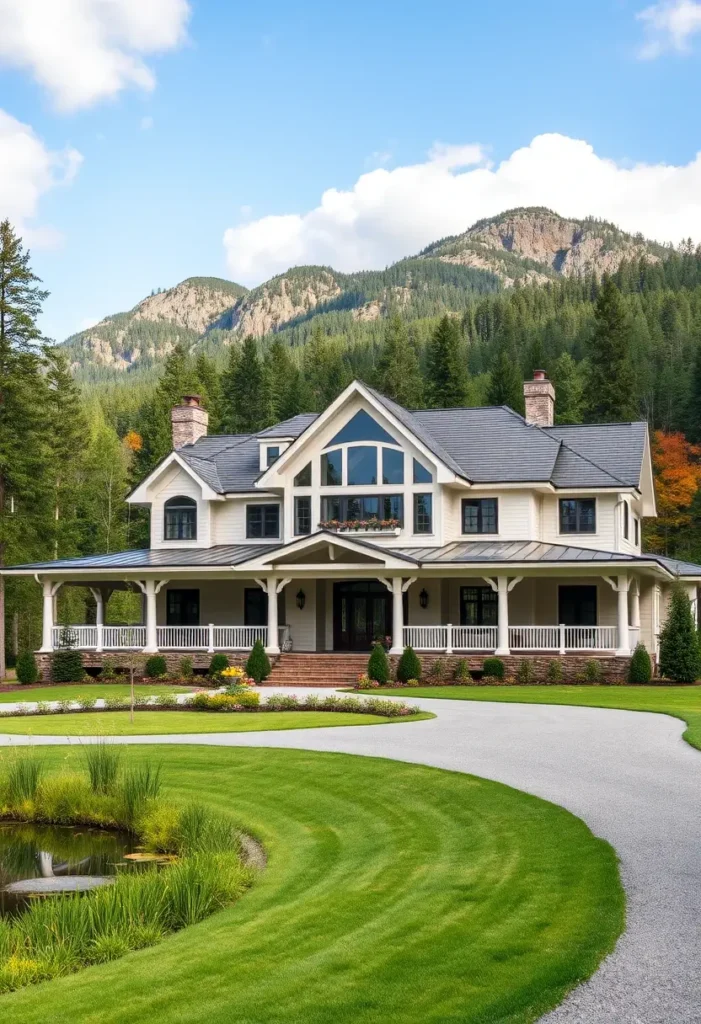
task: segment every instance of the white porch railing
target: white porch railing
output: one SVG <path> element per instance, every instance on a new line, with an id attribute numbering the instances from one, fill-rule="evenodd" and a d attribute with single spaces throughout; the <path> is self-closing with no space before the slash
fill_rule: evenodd
<path id="1" fill-rule="evenodd" d="M 268 630 L 266 626 L 254 626 L 206 625 L 202 626 L 158 626 L 156 631 L 158 650 L 207 651 L 223 650 L 230 651 L 249 651 L 259 638 L 267 647 Z M 93 650 L 100 651 L 142 649 L 146 644 L 146 626 L 125 626 L 70 625 L 52 627 L 52 648 L 59 649 L 67 631 L 73 646 L 81 650 Z M 289 625 L 281 625 L 278 630 L 280 647 L 288 640 L 290 635 Z"/>
<path id="2" fill-rule="evenodd" d="M 614 651 L 618 648 L 617 628 L 613 626 L 569 626 L 559 625 L 537 626 L 509 626 L 509 649 L 515 652 L 538 651 L 567 652 L 590 651 Z M 494 651 L 497 646 L 498 626 L 454 626 L 449 624 L 432 626 L 404 626 L 404 645 L 408 645 L 419 651 L 438 651 L 446 653 L 469 651 Z M 634 648 L 639 631 L 630 628 L 630 648 Z"/>

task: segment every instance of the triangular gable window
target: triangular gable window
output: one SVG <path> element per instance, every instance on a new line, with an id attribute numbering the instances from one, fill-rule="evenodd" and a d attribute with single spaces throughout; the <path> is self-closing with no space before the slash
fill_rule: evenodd
<path id="1" fill-rule="evenodd" d="M 339 444 L 363 441 L 372 441 L 395 445 L 399 443 L 386 431 L 364 410 L 360 410 L 349 420 L 326 446 L 327 447 Z"/>

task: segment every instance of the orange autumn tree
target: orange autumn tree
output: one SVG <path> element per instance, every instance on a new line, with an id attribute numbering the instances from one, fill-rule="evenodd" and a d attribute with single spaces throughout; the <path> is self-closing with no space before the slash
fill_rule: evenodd
<path id="1" fill-rule="evenodd" d="M 682 530 L 692 523 L 692 506 L 701 482 L 701 446 L 691 444 L 681 432 L 656 431 L 653 436 L 652 452 L 658 515 L 656 520 L 649 521 L 646 533 L 646 540 L 651 549 L 666 554 Z"/>

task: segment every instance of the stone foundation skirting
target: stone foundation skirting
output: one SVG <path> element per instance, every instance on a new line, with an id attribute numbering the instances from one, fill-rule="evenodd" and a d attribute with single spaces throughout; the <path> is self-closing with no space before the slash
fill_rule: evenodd
<path id="1" fill-rule="evenodd" d="M 584 672 L 587 662 L 597 661 L 601 667 L 602 678 L 607 681 L 622 683 L 626 681 L 631 657 L 621 657 L 604 654 L 597 656 L 594 652 L 580 655 L 568 654 L 563 656 L 535 653 L 531 655 L 512 655 L 499 658 L 504 662 L 506 676 L 516 677 L 520 664 L 525 661 L 530 663 L 533 668 L 535 683 L 548 683 L 547 675 L 549 666 L 553 661 L 560 661 L 563 671 L 563 682 L 575 682 Z M 423 678 L 430 677 L 432 666 L 439 660 L 445 667 L 445 681 L 450 682 L 459 663 L 465 661 L 471 673 L 481 673 L 486 659 L 495 655 L 463 655 L 419 654 Z M 400 656 L 392 655 L 390 659 L 394 675 Z"/>
<path id="2" fill-rule="evenodd" d="M 133 655 L 127 652 L 114 651 L 101 653 L 82 651 L 83 667 L 92 675 L 101 669 L 106 661 L 117 670 L 129 672 L 133 658 L 136 676 L 143 676 L 146 662 L 151 656 L 138 652 Z M 213 655 L 204 651 L 186 652 L 180 651 L 158 652 L 165 659 L 168 673 L 174 673 L 178 671 L 181 661 L 185 658 L 191 659 L 195 671 L 207 671 Z M 44 680 L 50 679 L 50 654 L 38 653 L 36 656 L 37 664 Z M 225 654 L 231 666 L 244 666 L 250 652 L 215 652 Z M 271 666 L 277 662 L 278 657 L 271 654 L 270 658 Z"/>

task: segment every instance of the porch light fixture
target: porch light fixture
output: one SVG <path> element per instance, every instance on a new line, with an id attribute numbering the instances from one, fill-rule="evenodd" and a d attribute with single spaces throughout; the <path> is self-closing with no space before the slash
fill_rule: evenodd
<path id="1" fill-rule="evenodd" d="M 296 601 L 297 607 L 301 610 L 304 608 L 306 600 L 306 596 L 303 590 L 301 588 L 296 595 Z"/>
<path id="2" fill-rule="evenodd" d="M 422 609 L 427 609 L 429 602 L 429 594 L 424 587 L 419 594 L 419 602 Z"/>

